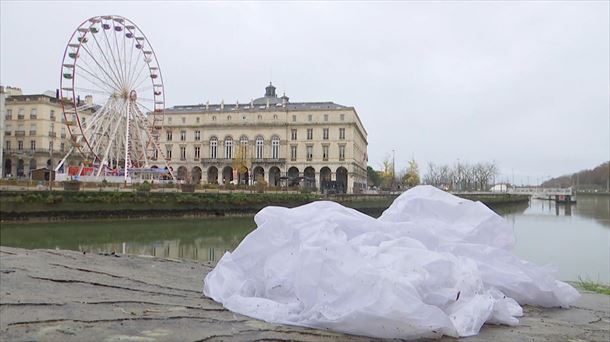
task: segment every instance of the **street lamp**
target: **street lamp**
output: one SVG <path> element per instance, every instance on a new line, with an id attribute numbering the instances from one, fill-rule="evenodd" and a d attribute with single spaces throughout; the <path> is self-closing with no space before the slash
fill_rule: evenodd
<path id="1" fill-rule="evenodd" d="M 395 150 L 393 148 L 392 152 L 393 154 L 392 165 L 392 189 L 395 190 Z"/>

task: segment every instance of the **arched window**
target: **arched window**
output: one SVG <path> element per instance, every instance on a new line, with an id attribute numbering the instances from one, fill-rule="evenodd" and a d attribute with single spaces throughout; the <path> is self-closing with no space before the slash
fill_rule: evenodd
<path id="1" fill-rule="evenodd" d="M 234 158 L 233 157 L 233 141 L 231 137 L 227 137 L 226 139 L 225 137 L 225 144 L 224 142 L 225 148 L 225 158 L 230 159 Z"/>
<path id="2" fill-rule="evenodd" d="M 217 155 L 218 140 L 216 137 L 212 137 L 210 140 L 210 158 L 215 159 L 217 158 L 218 154 Z"/>
<path id="3" fill-rule="evenodd" d="M 280 141 L 279 137 L 275 136 L 272 139 L 272 154 L 271 158 L 274 159 L 279 159 Z"/>
<path id="4" fill-rule="evenodd" d="M 256 139 L 256 159 L 262 159 L 264 154 L 263 155 L 264 149 L 263 151 L 264 145 L 264 140 L 262 136 L 258 136 Z"/>

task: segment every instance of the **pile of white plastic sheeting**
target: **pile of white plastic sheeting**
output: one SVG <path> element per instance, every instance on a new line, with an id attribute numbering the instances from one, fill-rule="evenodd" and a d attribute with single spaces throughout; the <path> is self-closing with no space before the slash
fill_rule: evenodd
<path id="1" fill-rule="evenodd" d="M 515 240 L 512 231 L 503 219 L 481 203 L 462 199 L 429 186 L 419 186 L 404 193 L 377 219 L 332 202 L 316 202 L 295 208 L 266 207 L 254 217 L 258 228 L 250 233 L 232 253 L 226 253 L 205 279 L 204 294 L 223 304 L 228 310 L 271 322 L 321 328 L 352 334 L 389 338 L 410 338 L 450 336 L 468 336 L 476 334 L 484 323 L 515 325 L 522 314 L 521 304 L 565 307 L 580 295 L 570 286 L 553 278 L 547 270 L 520 259 L 510 252 Z"/>

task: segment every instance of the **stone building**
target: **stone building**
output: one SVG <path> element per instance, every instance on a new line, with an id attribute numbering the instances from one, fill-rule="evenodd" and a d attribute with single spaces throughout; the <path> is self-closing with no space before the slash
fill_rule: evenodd
<path id="1" fill-rule="evenodd" d="M 2 108 L 3 129 L 2 150 L 2 177 L 7 178 L 13 177 L 20 178 L 28 178 L 31 171 L 40 168 L 45 168 L 53 169 L 65 155 L 70 147 L 69 133 L 66 126 L 61 105 L 52 92 L 43 94 L 23 95 L 21 89 L 12 87 L 6 87 L 2 89 L 5 99 Z M 74 153 L 73 159 L 78 157 L 77 153 Z M 72 163 L 78 163 L 71 160 Z"/>
<path id="2" fill-rule="evenodd" d="M 178 179 L 197 183 L 236 184 L 253 184 L 258 180 L 264 180 L 271 186 L 293 185 L 351 193 L 365 188 L 367 179 L 367 133 L 354 107 L 340 105 L 332 102 L 290 102 L 287 96 L 278 97 L 274 86 L 270 84 L 265 89 L 265 95 L 248 103 L 218 104 L 180 105 L 165 110 L 164 128 L 159 141 L 165 158 L 169 159 Z"/>

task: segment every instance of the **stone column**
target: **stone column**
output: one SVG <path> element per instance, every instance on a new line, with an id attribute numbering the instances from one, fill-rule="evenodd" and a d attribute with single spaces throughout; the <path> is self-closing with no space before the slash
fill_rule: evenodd
<path id="1" fill-rule="evenodd" d="M 321 179 L 320 172 L 318 171 L 316 172 L 315 173 L 315 185 L 317 189 L 318 193 L 319 192 L 321 191 L 320 186 L 321 188 Z"/>
<path id="2" fill-rule="evenodd" d="M 346 183 L 347 189 L 347 193 L 349 194 L 353 193 L 353 184 L 354 178 L 352 173 L 348 172 L 347 177 L 347 185 Z"/>
<path id="3" fill-rule="evenodd" d="M 202 173 L 201 177 L 202 177 L 200 181 L 201 184 L 207 184 L 208 182 L 208 174 L 207 176 L 208 169 L 202 166 Z"/>
<path id="4" fill-rule="evenodd" d="M 217 179 L 218 177 L 217 181 L 219 185 L 220 185 L 224 184 L 222 182 L 222 169 L 218 169 L 217 167 L 218 172 L 217 173 Z"/>

